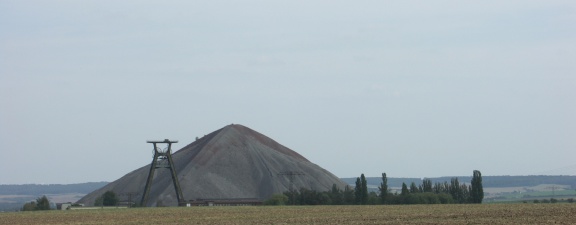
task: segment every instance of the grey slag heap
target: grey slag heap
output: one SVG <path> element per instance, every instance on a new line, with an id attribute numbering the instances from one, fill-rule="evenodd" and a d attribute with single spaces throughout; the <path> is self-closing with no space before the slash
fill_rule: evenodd
<path id="1" fill-rule="evenodd" d="M 152 163 L 135 170 L 84 197 L 77 202 L 89 206 L 94 204 L 95 200 L 107 191 L 113 191 L 119 196 L 129 196 L 135 204 L 144 197 L 145 187 L 149 186 L 148 193 L 144 206 L 177 206 L 187 202 L 199 202 L 206 199 L 234 201 L 240 199 L 253 199 L 259 201 L 263 201 L 270 198 L 273 194 L 278 194 L 291 190 L 297 190 L 304 188 L 309 190 L 324 191 L 330 190 L 333 184 L 342 189 L 347 185 L 328 171 L 311 162 L 301 155 L 266 136 L 242 125 L 234 124 L 224 127 L 200 138 L 177 151 L 171 153 L 172 169 L 151 169 Z M 177 188 L 173 185 L 179 183 L 182 193 L 178 194 Z M 151 172 L 154 173 L 149 184 L 147 186 L 147 180 Z M 160 159 L 157 164 L 168 163 L 165 159 Z M 178 183 L 172 179 L 172 170 Z M 285 174 L 298 174 L 298 176 L 289 176 Z M 124 202 L 129 199 L 119 199 Z M 183 198 L 178 201 L 179 195 Z"/>

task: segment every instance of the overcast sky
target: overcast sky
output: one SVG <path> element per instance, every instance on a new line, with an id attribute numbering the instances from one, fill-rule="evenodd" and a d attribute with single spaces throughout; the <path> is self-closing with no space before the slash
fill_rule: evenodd
<path id="1" fill-rule="evenodd" d="M 0 0 L 0 184 L 41 183 L 73 183 L 114 180 L 152 161 L 152 147 L 146 139 L 179 139 L 176 150 L 206 134 L 232 123 L 245 125 L 296 151 L 339 177 L 378 176 L 385 171 L 389 177 L 427 177 L 469 175 L 476 169 L 487 175 L 576 174 L 576 2 L 572 0 L 544 1 L 517 0 L 471 1 L 298 1 L 216 1 L 55 1 Z"/>

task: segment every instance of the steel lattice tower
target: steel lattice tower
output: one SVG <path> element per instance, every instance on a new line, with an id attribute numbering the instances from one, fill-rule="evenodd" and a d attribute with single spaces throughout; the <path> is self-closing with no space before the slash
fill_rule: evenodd
<path id="1" fill-rule="evenodd" d="M 180 186 L 176 173 L 174 165 L 171 154 L 171 147 L 173 143 L 178 143 L 178 140 L 172 140 L 166 139 L 162 141 L 147 141 L 147 143 L 152 143 L 154 147 L 154 156 L 150 167 L 150 171 L 147 179 L 144 191 L 141 202 L 141 207 L 146 207 L 146 206 L 151 185 L 154 175 L 155 169 L 160 168 L 166 168 L 170 170 L 171 175 L 176 193 L 179 206 L 184 204 L 185 201 Z M 168 146 L 164 149 L 157 147 L 157 144 L 167 144 Z"/>
<path id="2" fill-rule="evenodd" d="M 283 176 L 288 176 L 290 184 L 289 189 L 290 194 L 291 192 L 292 198 L 292 202 L 294 206 L 295 204 L 295 198 L 294 200 L 295 195 L 294 184 L 294 180 L 295 176 L 304 175 L 306 175 L 302 172 L 294 171 L 284 171 L 286 172 L 282 172 L 278 173 L 278 175 Z"/>

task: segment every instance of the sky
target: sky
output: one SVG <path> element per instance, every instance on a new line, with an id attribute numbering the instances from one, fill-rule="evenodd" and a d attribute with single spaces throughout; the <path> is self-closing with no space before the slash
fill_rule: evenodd
<path id="1" fill-rule="evenodd" d="M 0 0 L 0 184 L 63 184 L 114 180 L 152 161 L 152 146 L 145 140 L 166 138 L 180 140 L 173 149 L 180 149 L 195 139 L 232 123 L 247 126 L 294 150 L 339 177 L 379 176 L 385 171 L 389 177 L 471 176 L 474 169 L 485 175 L 576 175 L 576 2 L 572 0 L 538 1 L 529 0 L 447 1 L 359 1 L 317 0 L 266 1 L 252 0 L 220 1 Z"/>

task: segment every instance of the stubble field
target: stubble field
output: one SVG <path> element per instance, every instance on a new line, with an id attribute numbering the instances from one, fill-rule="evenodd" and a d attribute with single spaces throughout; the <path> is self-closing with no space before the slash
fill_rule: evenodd
<path id="1" fill-rule="evenodd" d="M 391 206 L 269 206 L 253 207 L 249 206 L 235 207 L 146 208 L 57 211 L 0 213 L 0 224 L 572 224 L 576 223 L 576 204 L 484 204 L 480 205 L 413 205 Z"/>

